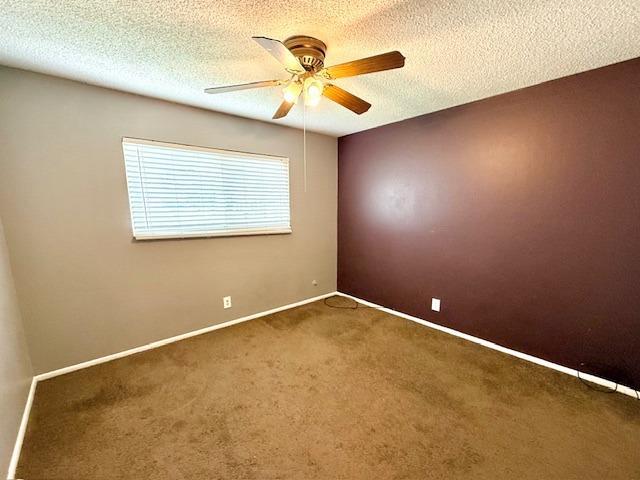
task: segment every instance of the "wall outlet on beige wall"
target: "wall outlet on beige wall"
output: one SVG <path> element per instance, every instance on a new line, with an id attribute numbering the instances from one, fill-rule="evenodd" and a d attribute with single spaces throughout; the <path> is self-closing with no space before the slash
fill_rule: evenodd
<path id="1" fill-rule="evenodd" d="M 227 296 L 223 297 L 223 307 L 224 309 L 231 308 L 232 306 L 232 301 L 231 296 Z"/>

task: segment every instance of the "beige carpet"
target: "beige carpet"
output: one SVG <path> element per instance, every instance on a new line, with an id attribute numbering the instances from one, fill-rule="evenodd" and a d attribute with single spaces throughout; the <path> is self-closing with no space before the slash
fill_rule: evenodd
<path id="1" fill-rule="evenodd" d="M 19 477 L 27 479 L 340 479 L 625 479 L 640 479 L 640 402 L 624 395 L 596 393 L 572 378 L 372 309 L 335 310 L 318 302 L 39 383 L 18 470 Z"/>

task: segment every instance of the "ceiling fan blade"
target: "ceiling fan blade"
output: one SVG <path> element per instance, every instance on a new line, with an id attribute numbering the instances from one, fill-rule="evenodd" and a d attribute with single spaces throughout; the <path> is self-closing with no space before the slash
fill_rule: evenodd
<path id="1" fill-rule="evenodd" d="M 208 88 L 203 91 L 207 93 L 213 94 L 230 92 L 243 90 L 257 88 L 265 87 L 278 86 L 285 82 L 281 80 L 270 80 L 268 81 L 264 81 L 254 82 L 242 84 Z"/>
<path id="2" fill-rule="evenodd" d="M 359 115 L 369 110 L 371 104 L 335 85 L 327 84 L 323 90 L 323 95 L 333 101 L 354 112 Z"/>
<path id="3" fill-rule="evenodd" d="M 252 37 L 256 42 L 264 48 L 283 65 L 290 72 L 304 73 L 306 71 L 297 58 L 283 43 L 277 40 L 264 37 Z"/>
<path id="4" fill-rule="evenodd" d="M 284 100 L 281 104 L 278 109 L 275 113 L 272 118 L 275 119 L 279 119 L 284 117 L 288 114 L 292 107 L 293 107 L 294 103 Z"/>
<path id="5" fill-rule="evenodd" d="M 403 67 L 405 63 L 405 58 L 399 51 L 394 51 L 341 64 L 325 68 L 322 72 L 331 79 L 341 78 L 377 72 Z"/>

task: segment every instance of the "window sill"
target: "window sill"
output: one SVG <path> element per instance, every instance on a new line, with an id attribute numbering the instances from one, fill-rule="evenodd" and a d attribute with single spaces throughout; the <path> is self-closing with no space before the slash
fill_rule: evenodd
<path id="1" fill-rule="evenodd" d="M 292 228 L 284 228 L 282 229 L 246 229 L 232 230 L 221 232 L 207 232 L 185 233 L 151 234 L 142 234 L 134 235 L 133 240 L 138 241 L 166 240 L 177 239 L 206 238 L 226 237 L 245 236 L 270 235 L 291 234 Z"/>

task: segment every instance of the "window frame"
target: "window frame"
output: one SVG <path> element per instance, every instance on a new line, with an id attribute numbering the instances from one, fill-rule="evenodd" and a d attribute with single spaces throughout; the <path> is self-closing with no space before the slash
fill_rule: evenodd
<path id="1" fill-rule="evenodd" d="M 290 161 L 289 157 L 267 154 L 263 154 L 234 150 L 160 141 L 130 137 L 121 137 L 121 150 L 125 175 L 127 199 L 129 204 L 130 225 L 133 241 L 145 241 L 179 239 L 229 237 L 266 235 L 280 235 L 292 233 L 291 218 L 291 182 Z M 269 227 L 233 229 L 221 231 L 214 230 L 171 234 L 136 233 L 134 227 L 134 214 L 129 187 L 129 174 L 127 170 L 127 161 L 124 149 L 125 144 L 145 145 L 203 152 L 208 153 L 212 152 L 224 155 L 241 161 L 246 158 L 263 159 L 270 161 L 280 161 L 286 165 L 287 176 L 289 223 L 289 227 Z"/>

